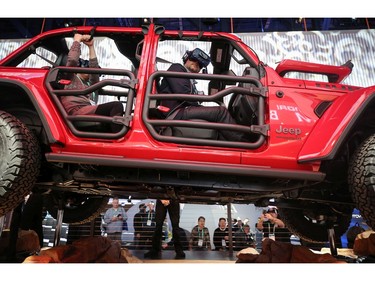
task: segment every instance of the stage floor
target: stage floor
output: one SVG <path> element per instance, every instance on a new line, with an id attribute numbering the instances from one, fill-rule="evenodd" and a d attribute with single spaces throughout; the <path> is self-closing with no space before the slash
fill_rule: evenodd
<path id="1" fill-rule="evenodd" d="M 185 251 L 186 258 L 182 260 L 178 260 L 174 259 L 175 255 L 175 250 L 166 250 L 162 251 L 161 259 L 145 259 L 144 254 L 148 250 L 128 250 L 131 254 L 141 260 L 145 263 L 235 263 L 237 259 L 236 254 L 238 252 L 231 252 L 233 253 L 228 252 L 214 251 Z"/>

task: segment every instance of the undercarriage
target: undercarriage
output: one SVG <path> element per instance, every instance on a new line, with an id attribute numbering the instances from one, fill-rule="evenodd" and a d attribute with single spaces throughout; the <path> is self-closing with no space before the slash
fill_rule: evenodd
<path id="1" fill-rule="evenodd" d="M 217 204 L 235 203 L 254 204 L 258 206 L 268 206 L 268 199 L 274 198 L 295 199 L 306 201 L 311 201 L 326 204 L 346 204 L 350 202 L 347 192 L 341 190 L 339 194 L 334 194 L 337 188 L 332 184 L 286 179 L 280 179 L 208 173 L 146 169 L 127 169 L 86 165 L 59 165 L 50 165 L 47 173 L 49 178 L 43 177 L 36 186 L 43 188 L 49 188 L 53 190 L 73 192 L 107 196 L 112 195 L 131 196 L 136 199 L 155 198 L 166 198 L 170 197 L 177 198 L 182 202 L 193 203 L 203 202 Z M 110 189 L 112 194 L 107 194 Z"/>

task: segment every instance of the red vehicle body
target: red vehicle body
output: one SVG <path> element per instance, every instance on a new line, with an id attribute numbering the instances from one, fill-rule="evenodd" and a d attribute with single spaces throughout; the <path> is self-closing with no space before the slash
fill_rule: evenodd
<path id="1" fill-rule="evenodd" d="M 350 74 L 353 65 L 349 62 L 340 66 L 323 65 L 289 60 L 282 61 L 275 70 L 261 62 L 254 51 L 233 34 L 210 32 L 185 32 L 167 30 L 152 24 L 141 28 L 87 27 L 68 28 L 46 32 L 32 39 L 0 61 L 0 155 L 2 159 L 0 189 L 0 216 L 17 206 L 31 189 L 48 190 L 46 206 L 52 215 L 68 201 L 73 208 L 64 208 L 64 221 L 68 223 L 80 223 L 91 219 L 104 209 L 111 195 L 129 195 L 135 198 L 177 198 L 183 202 L 254 204 L 258 206 L 277 205 L 288 228 L 299 237 L 309 241 L 327 241 L 327 227 L 334 225 L 338 235 L 344 234 L 349 225 L 353 208 L 358 208 L 370 227 L 375 227 L 375 195 L 372 171 L 374 167 L 374 87 L 364 88 L 340 84 Z M 126 56 L 132 64 L 131 69 L 117 68 L 84 69 L 89 73 L 99 73 L 106 77 L 83 92 L 63 90 L 65 72 L 83 72 L 83 68 L 66 68 L 63 63 L 69 49 L 66 41 L 75 31 L 111 40 L 122 55 Z M 207 44 L 212 62 L 212 72 L 205 74 L 177 73 L 159 70 L 157 63 L 164 60 L 157 55 L 161 43 L 169 41 Z M 159 101 L 172 97 L 226 105 L 239 125 L 206 122 L 202 120 L 176 120 L 159 118 Z M 67 116 L 58 96 L 87 93 L 98 90 L 102 96 L 117 97 L 124 102 L 124 116 L 116 118 L 97 116 Z M 188 77 L 207 84 L 204 95 L 157 94 L 157 84 L 165 76 Z M 53 61 L 37 54 L 49 67 L 20 67 L 30 55 L 35 55 L 40 47 L 54 54 Z M 248 135 L 248 141 L 242 142 L 220 141 L 215 136 L 219 129 L 242 131 Z M 326 82 L 285 77 L 288 73 L 318 74 L 327 77 Z M 111 122 L 123 125 L 121 131 L 114 133 L 103 130 L 103 124 Z M 244 71 L 239 75 L 230 70 L 233 65 Z"/>

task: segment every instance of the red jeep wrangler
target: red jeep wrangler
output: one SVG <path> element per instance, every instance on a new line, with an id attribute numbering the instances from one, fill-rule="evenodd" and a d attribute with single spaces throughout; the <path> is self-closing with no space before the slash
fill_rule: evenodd
<path id="1" fill-rule="evenodd" d="M 166 31 L 162 26 L 151 24 L 137 28 L 107 27 L 87 27 L 67 28 L 45 32 L 27 42 L 0 61 L 0 155 L 1 159 L 0 198 L 0 216 L 14 209 L 33 188 L 45 191 L 45 206 L 54 217 L 59 210 L 64 210 L 63 221 L 67 223 L 83 223 L 95 217 L 105 208 L 109 196 L 120 195 L 136 198 L 178 198 L 181 202 L 219 204 L 233 203 L 260 206 L 277 205 L 288 228 L 296 235 L 308 241 L 321 242 L 328 240 L 327 231 L 333 225 L 337 235 L 345 233 L 351 220 L 353 208 L 358 208 L 370 227 L 375 228 L 375 87 L 363 88 L 340 84 L 350 74 L 353 66 L 349 61 L 340 67 L 286 60 L 273 69 L 261 62 L 254 51 L 235 35 L 217 32 Z M 160 100 L 171 99 L 187 99 L 203 103 L 226 105 L 238 124 L 233 125 L 195 120 L 177 120 L 159 117 Z M 61 95 L 81 95 L 96 91 L 101 98 L 120 100 L 124 106 L 124 115 L 115 117 L 88 115 L 68 116 L 60 101 Z M 89 69 L 64 66 L 74 32 L 90 34 L 100 41 L 98 55 L 101 68 Z M 179 53 L 180 58 L 185 51 L 197 47 L 210 53 L 212 62 L 207 73 L 181 73 L 166 71 L 169 64 L 168 55 Z M 205 95 L 158 94 L 158 85 L 165 76 L 195 78 Z M 65 78 L 67 72 L 100 73 L 101 81 L 82 91 L 64 90 Z M 244 132 L 249 141 L 239 142 L 217 140 L 217 131 L 222 129 Z M 290 73 L 325 76 L 326 81 L 289 78 Z M 104 129 L 112 122 L 122 125 L 122 129 L 115 133 Z M 38 61 L 33 67 L 29 66 L 31 61 Z"/>

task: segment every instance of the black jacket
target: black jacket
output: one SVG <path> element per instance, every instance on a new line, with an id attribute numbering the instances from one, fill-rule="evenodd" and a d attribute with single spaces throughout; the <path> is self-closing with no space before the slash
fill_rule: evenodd
<path id="1" fill-rule="evenodd" d="M 196 94 L 196 89 L 191 79 L 183 78 L 168 77 L 164 77 L 159 88 L 159 92 L 162 93 L 185 94 Z M 162 100 L 161 105 L 169 108 L 171 112 L 180 107 L 192 105 L 200 105 L 196 102 L 190 102 L 179 100 Z M 168 71 L 179 72 L 187 72 L 187 69 L 181 64 L 174 63 L 169 67 Z"/>
<path id="2" fill-rule="evenodd" d="M 145 224 L 145 219 L 146 221 L 147 217 L 146 213 L 142 212 L 139 212 L 134 215 L 133 223 L 134 231 L 135 234 L 144 232 L 143 231 L 143 228 Z"/>

